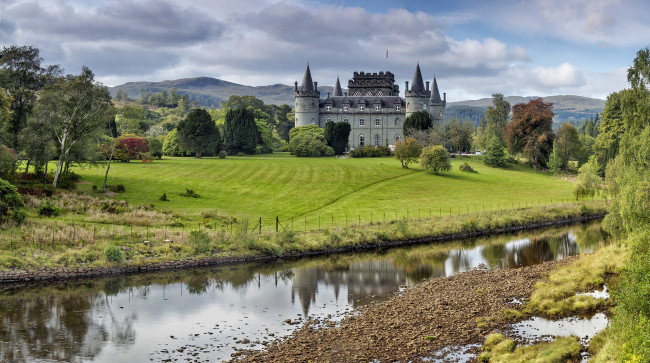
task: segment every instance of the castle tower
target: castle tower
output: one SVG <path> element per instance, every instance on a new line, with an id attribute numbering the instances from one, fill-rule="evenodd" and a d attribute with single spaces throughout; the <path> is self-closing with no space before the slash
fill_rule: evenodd
<path id="1" fill-rule="evenodd" d="M 446 93 L 443 94 L 444 99 L 441 99 L 436 79 L 434 74 L 433 84 L 433 88 L 431 92 L 431 97 L 429 101 L 430 113 L 433 119 L 434 125 L 442 125 L 444 122 L 444 115 L 446 104 Z"/>
<path id="2" fill-rule="evenodd" d="M 317 83 L 312 81 L 309 65 L 307 66 L 300 90 L 298 90 L 297 82 L 295 82 L 294 90 L 295 100 L 295 126 L 297 127 L 312 124 L 319 125 L 319 103 L 320 93 L 317 89 Z"/>
<path id="3" fill-rule="evenodd" d="M 405 96 L 406 100 L 406 117 L 408 117 L 414 113 L 421 111 L 429 111 L 429 104 L 428 100 L 430 92 L 429 90 L 425 88 L 420 68 L 418 62 L 410 89 L 408 87 L 408 82 L 406 82 Z"/>
<path id="4" fill-rule="evenodd" d="M 335 88 L 333 94 L 334 97 L 342 97 L 343 95 L 342 89 L 340 83 L 339 77 L 337 75 L 337 78 Z"/>

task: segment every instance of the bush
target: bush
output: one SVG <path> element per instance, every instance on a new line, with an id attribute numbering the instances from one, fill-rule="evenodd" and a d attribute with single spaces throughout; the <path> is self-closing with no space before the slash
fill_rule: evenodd
<path id="1" fill-rule="evenodd" d="M 218 153 L 218 158 L 223 159 L 225 159 L 227 155 L 227 152 L 224 150 L 223 150 Z"/>
<path id="2" fill-rule="evenodd" d="M 163 193 L 161 197 L 158 199 L 161 201 L 169 201 L 169 199 L 167 197 L 166 193 Z"/>
<path id="3" fill-rule="evenodd" d="M 39 206 L 39 212 L 38 210 L 39 215 L 49 217 L 62 215 L 63 210 L 59 208 L 52 204 L 50 200 L 47 200 Z"/>
<path id="4" fill-rule="evenodd" d="M 0 223 L 10 219 L 18 223 L 22 222 L 24 219 L 24 213 L 21 213 L 21 208 L 25 206 L 22 197 L 17 191 L 16 187 L 5 180 L 0 178 Z"/>
<path id="5" fill-rule="evenodd" d="M 358 148 L 354 149 L 349 152 L 349 156 L 354 158 L 367 157 L 383 157 L 390 156 L 391 152 L 389 148 L 385 146 L 379 146 L 375 147 L 371 146 L 366 146 L 362 148 Z"/>
<path id="6" fill-rule="evenodd" d="M 203 231 L 196 230 L 189 233 L 188 242 L 193 249 L 195 253 L 204 253 L 209 252 L 211 248 L 212 242 L 209 236 Z"/>
<path id="7" fill-rule="evenodd" d="M 119 262 L 123 261 L 124 257 L 124 252 L 120 247 L 112 245 L 110 245 L 105 249 L 104 254 L 105 257 L 108 261 L 113 262 Z"/>
<path id="8" fill-rule="evenodd" d="M 71 171 L 67 171 L 69 172 L 61 173 L 61 174 L 58 180 L 57 185 L 58 188 L 67 189 L 72 189 L 76 188 L 76 182 L 80 181 L 81 179 L 81 175 Z"/>
<path id="9" fill-rule="evenodd" d="M 428 147 L 422 150 L 420 157 L 420 163 L 422 167 L 426 170 L 435 174 L 438 174 L 439 171 L 451 171 L 451 164 L 449 159 L 449 155 L 446 149 L 441 145 L 437 145 Z"/>
<path id="10" fill-rule="evenodd" d="M 459 169 L 464 172 L 475 172 L 475 170 L 467 163 L 463 163 L 463 164 L 459 166 Z"/>
<path id="11" fill-rule="evenodd" d="M 125 192 L 126 190 L 125 186 L 123 184 L 120 184 L 116 185 L 110 185 L 106 187 L 111 191 L 116 193 Z"/>
<path id="12" fill-rule="evenodd" d="M 192 190 L 193 189 L 187 189 L 186 187 L 186 191 L 187 192 L 178 194 L 181 196 L 195 198 L 200 198 L 200 195 L 199 195 Z"/>

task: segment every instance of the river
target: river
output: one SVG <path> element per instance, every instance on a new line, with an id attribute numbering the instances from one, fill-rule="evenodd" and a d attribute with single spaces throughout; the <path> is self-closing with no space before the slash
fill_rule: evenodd
<path id="1" fill-rule="evenodd" d="M 524 266 L 593 251 L 605 241 L 600 221 L 483 238 L 307 259 L 152 273 L 95 279 L 76 280 L 46 285 L 0 289 L 0 361 L 17 362 L 117 362 L 170 361 L 217 362 L 229 359 L 237 349 L 261 349 L 265 344 L 289 334 L 308 317 L 326 318 L 335 323 L 364 305 L 387 298 L 396 291 L 410 287 L 427 278 L 447 276 L 478 267 L 509 268 Z"/>

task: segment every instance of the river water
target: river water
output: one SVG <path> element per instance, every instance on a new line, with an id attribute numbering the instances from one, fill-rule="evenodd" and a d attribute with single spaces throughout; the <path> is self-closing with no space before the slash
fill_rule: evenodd
<path id="1" fill-rule="evenodd" d="M 229 359 L 237 349 L 262 349 L 264 344 L 288 335 L 308 317 L 326 318 L 335 323 L 344 316 L 369 303 L 386 299 L 396 291 L 410 287 L 427 278 L 451 275 L 481 266 L 489 268 L 512 268 L 594 251 L 605 239 L 598 222 L 523 232 L 516 234 L 390 249 L 365 253 L 337 255 L 317 258 L 144 274 L 76 281 L 17 289 L 0 289 L 0 361 L 19 362 L 120 362 L 165 361 L 218 362 Z"/>

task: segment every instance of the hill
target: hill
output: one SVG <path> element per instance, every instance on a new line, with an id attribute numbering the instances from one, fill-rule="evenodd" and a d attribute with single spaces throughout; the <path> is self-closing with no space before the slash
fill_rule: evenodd
<path id="1" fill-rule="evenodd" d="M 252 95 L 262 100 L 267 104 L 287 104 L 293 106 L 294 102 L 293 86 L 278 84 L 263 86 L 248 86 L 209 77 L 198 77 L 158 82 L 132 82 L 108 88 L 114 97 L 118 90 L 123 90 L 128 94 L 129 98 L 138 99 L 143 91 L 154 93 L 175 88 L 179 94 L 185 94 L 202 106 L 209 107 L 213 105 L 217 108 L 221 101 L 227 100 L 231 95 Z M 572 95 L 543 96 L 545 102 L 552 102 L 554 106 L 555 117 L 554 122 L 558 124 L 567 121 L 577 125 L 583 120 L 603 111 L 605 100 L 591 98 Z M 483 98 L 476 100 L 470 100 L 448 103 L 446 118 L 456 117 L 462 120 L 469 119 L 476 125 L 491 102 L 491 98 Z M 512 105 L 528 101 L 536 97 L 509 96 L 505 98 Z M 318 86 L 323 97 L 329 92 L 333 92 L 333 86 Z"/>

